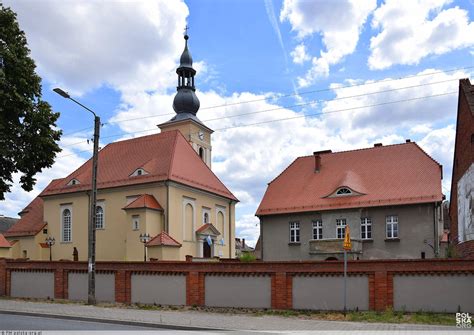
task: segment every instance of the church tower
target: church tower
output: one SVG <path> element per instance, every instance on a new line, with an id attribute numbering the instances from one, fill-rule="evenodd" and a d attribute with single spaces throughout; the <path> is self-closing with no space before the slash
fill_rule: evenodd
<path id="1" fill-rule="evenodd" d="M 178 78 L 177 92 L 173 102 L 173 108 L 176 114 L 173 118 L 166 122 L 158 125 L 162 132 L 173 130 L 179 130 L 185 137 L 192 146 L 196 152 L 207 165 L 211 169 L 211 154 L 212 150 L 211 141 L 211 135 L 214 131 L 202 123 L 196 115 L 200 107 L 200 103 L 195 93 L 195 83 L 194 79 L 196 71 L 192 66 L 193 61 L 190 53 L 188 49 L 188 42 L 189 36 L 185 33 L 185 47 L 180 59 L 180 64 L 176 71 Z"/>

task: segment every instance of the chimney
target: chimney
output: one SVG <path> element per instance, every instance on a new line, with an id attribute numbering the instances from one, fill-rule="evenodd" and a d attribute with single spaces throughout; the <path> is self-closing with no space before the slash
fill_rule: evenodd
<path id="1" fill-rule="evenodd" d="M 242 242 L 242 248 L 245 248 L 245 240 L 243 237 Z"/>
<path id="2" fill-rule="evenodd" d="M 374 147 L 381 147 L 384 145 L 381 143 L 376 143 L 375 142 Z"/>
<path id="3" fill-rule="evenodd" d="M 410 143 L 412 141 L 410 139 L 406 139 L 406 143 Z"/>
<path id="4" fill-rule="evenodd" d="M 323 154 L 332 153 L 332 151 L 330 150 L 325 150 L 321 151 L 317 151 L 313 153 L 315 160 L 315 172 L 320 172 L 321 168 L 321 155 Z"/>

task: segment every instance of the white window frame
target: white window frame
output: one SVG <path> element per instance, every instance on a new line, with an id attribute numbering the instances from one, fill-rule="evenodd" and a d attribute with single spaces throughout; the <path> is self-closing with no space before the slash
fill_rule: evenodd
<path id="1" fill-rule="evenodd" d="M 61 242 L 64 243 L 71 243 L 72 241 L 72 233 L 73 215 L 72 206 L 68 205 L 66 206 L 61 206 L 60 209 L 60 213 L 61 233 Z M 69 238 L 65 240 L 65 228 L 64 213 L 67 209 L 69 212 Z"/>
<path id="2" fill-rule="evenodd" d="M 133 231 L 137 231 L 140 230 L 140 215 L 132 215 L 132 229 Z"/>
<path id="3" fill-rule="evenodd" d="M 97 202 L 96 207 L 96 219 L 95 226 L 96 230 L 104 230 L 105 228 L 105 207 L 104 202 Z M 97 224 L 97 209 L 100 207 L 102 210 L 102 225 L 100 228 Z"/>
<path id="4" fill-rule="evenodd" d="M 364 240 L 371 240 L 372 238 L 372 221 L 370 217 L 364 217 L 362 218 L 361 219 L 361 230 L 360 228 L 361 235 L 361 239 Z"/>
<path id="5" fill-rule="evenodd" d="M 390 215 L 386 216 L 386 238 L 389 239 L 398 239 L 399 237 L 399 224 L 398 215 Z"/>
<path id="6" fill-rule="evenodd" d="M 292 221 L 294 222 L 289 222 L 289 239 L 290 243 L 300 243 L 300 223 L 297 221 Z"/>
<path id="7" fill-rule="evenodd" d="M 339 239 L 344 239 L 345 235 L 345 229 L 347 225 L 347 221 L 346 218 L 339 218 L 341 219 L 336 219 L 336 238 Z M 340 232 L 342 233 L 342 238 L 340 233 Z"/>
<path id="8" fill-rule="evenodd" d="M 353 193 L 351 189 L 347 187 L 342 187 L 338 189 L 337 188 L 335 195 L 338 196 L 345 196 L 352 195 Z M 344 194 L 343 192 L 344 190 Z M 347 191 L 349 192 L 346 192 Z"/>
<path id="9" fill-rule="evenodd" d="M 313 220 L 312 223 L 312 232 L 313 240 L 319 240 L 323 239 L 323 231 L 322 220 L 318 219 L 319 220 Z"/>

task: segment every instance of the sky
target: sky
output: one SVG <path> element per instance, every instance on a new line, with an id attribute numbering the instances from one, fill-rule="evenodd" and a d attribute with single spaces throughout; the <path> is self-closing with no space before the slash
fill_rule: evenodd
<path id="1" fill-rule="evenodd" d="M 425 0 L 421 1 L 330 0 L 191 0 L 187 1 L 153 0 L 134 1 L 4 0 L 17 13 L 20 27 L 24 30 L 43 85 L 43 97 L 60 116 L 57 126 L 64 131 L 60 144 L 62 150 L 53 166 L 37 174 L 37 184 L 32 192 L 26 192 L 18 185 L 19 175 L 15 175 L 12 190 L 0 204 L 0 214 L 15 217 L 52 179 L 65 177 L 92 156 L 92 147 L 93 119 L 89 113 L 53 92 L 52 88 L 59 87 L 100 115 L 102 122 L 100 146 L 119 140 L 160 132 L 156 125 L 173 117 L 172 100 L 176 91 L 177 78 L 175 70 L 184 47 L 183 30 L 189 25 L 189 46 L 197 73 L 195 81 L 201 105 L 198 117 L 215 132 L 212 136 L 213 171 L 239 199 L 236 211 L 236 234 L 253 246 L 259 234 L 259 221 L 255 213 L 268 183 L 298 157 L 327 149 L 338 151 L 369 147 L 380 142 L 386 145 L 413 140 L 444 167 L 443 192 L 449 196 L 453 158 L 459 78 L 472 78 L 474 71 L 474 1 Z"/>

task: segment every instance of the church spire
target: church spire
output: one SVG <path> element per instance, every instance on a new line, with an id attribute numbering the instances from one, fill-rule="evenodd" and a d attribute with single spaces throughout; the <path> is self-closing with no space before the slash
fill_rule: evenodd
<path id="1" fill-rule="evenodd" d="M 195 116 L 200 107 L 200 103 L 195 93 L 195 88 L 194 77 L 197 71 L 192 67 L 193 60 L 188 48 L 188 41 L 189 37 L 186 32 L 184 37 L 185 41 L 185 47 L 180 59 L 180 64 L 176 71 L 178 75 L 178 80 L 177 93 L 173 102 L 173 108 L 177 114 L 190 114 Z"/>

